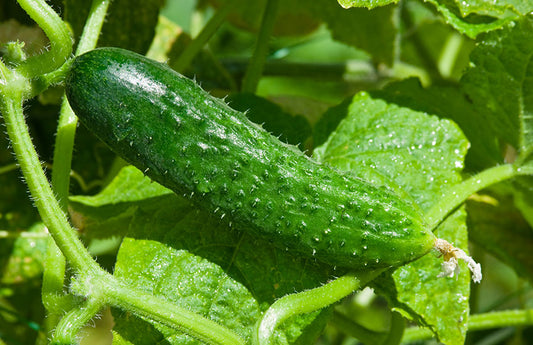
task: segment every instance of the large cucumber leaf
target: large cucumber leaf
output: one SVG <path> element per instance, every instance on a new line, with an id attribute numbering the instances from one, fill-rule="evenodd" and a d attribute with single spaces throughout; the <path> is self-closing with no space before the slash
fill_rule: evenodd
<path id="1" fill-rule="evenodd" d="M 226 324 L 247 339 L 251 333 L 253 323 L 244 317 L 252 310 L 252 321 L 257 321 L 263 311 L 276 299 L 288 294 L 318 286 L 332 277 L 343 273 L 309 259 L 302 259 L 284 250 L 275 249 L 266 241 L 249 236 L 230 226 L 226 219 L 199 210 L 183 198 L 151 181 L 135 168 L 128 167 L 121 170 L 112 183 L 98 195 L 90 197 L 78 196 L 71 198 L 71 214 L 77 225 L 87 236 L 108 237 L 118 235 L 128 235 L 121 247 L 115 269 L 117 275 L 140 288 L 162 295 L 207 317 L 216 320 L 217 315 L 198 307 L 195 298 L 189 301 L 187 296 L 191 294 L 202 300 L 217 300 L 221 288 L 212 281 L 226 282 L 236 294 L 229 293 L 232 299 L 218 300 L 222 304 L 238 304 L 257 305 L 251 309 L 242 308 L 242 313 L 235 317 L 227 315 L 237 312 L 229 307 L 221 311 L 229 320 L 236 319 L 235 324 Z M 173 344 L 194 343 L 191 339 L 152 323 L 115 311 L 117 339 L 128 342 L 135 338 L 165 340 Z M 326 321 L 330 311 L 324 311 L 290 319 L 275 336 L 281 344 L 308 343 L 316 337 Z M 179 281 L 194 281 L 194 284 L 182 284 L 178 289 Z M 161 273 L 147 267 L 162 267 Z M 176 257 L 182 258 L 175 262 Z"/>
<path id="2" fill-rule="evenodd" d="M 486 121 L 492 128 L 492 132 L 511 148 L 507 150 L 506 162 L 515 162 L 519 165 L 532 164 L 533 158 L 533 15 L 527 15 L 516 21 L 512 22 L 501 30 L 487 34 L 473 51 L 471 57 L 472 66 L 465 74 L 461 81 L 464 89 L 480 113 L 484 114 Z M 533 187 L 533 178 L 529 177 L 516 178 L 513 184 L 516 204 L 530 225 L 533 225 L 533 199 L 532 195 Z"/>
<path id="3" fill-rule="evenodd" d="M 428 210 L 448 187 L 461 181 L 460 173 L 469 143 L 455 123 L 381 99 L 378 94 L 359 93 L 336 110 L 345 112 L 345 117 L 323 146 L 316 149 L 314 154 L 320 161 L 354 173 L 375 183 L 391 188 L 406 198 L 411 198 L 423 210 Z M 392 305 L 426 326 L 430 327 L 443 343 L 458 344 L 463 342 L 467 330 L 469 286 L 468 270 L 464 270 L 458 278 L 438 278 L 442 260 L 431 253 L 410 264 L 398 268 L 392 275 L 394 283 L 384 277 L 376 286 L 390 299 Z M 459 210 L 437 229 L 436 235 L 461 248 L 467 248 L 467 241 L 464 210 Z"/>
<path id="4" fill-rule="evenodd" d="M 533 258 L 531 254 L 533 251 L 533 233 L 532 228 L 513 204 L 512 196 L 504 193 L 493 193 L 489 194 L 481 194 L 474 198 L 467 201 L 466 205 L 468 213 L 468 222 L 469 236 L 472 241 L 514 269 L 519 276 L 533 283 Z M 508 238 L 514 238 L 510 242 Z"/>

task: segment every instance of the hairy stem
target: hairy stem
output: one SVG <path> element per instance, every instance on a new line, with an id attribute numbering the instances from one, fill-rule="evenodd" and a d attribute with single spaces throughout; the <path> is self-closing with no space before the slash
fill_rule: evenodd
<path id="1" fill-rule="evenodd" d="M 262 18 L 260 30 L 257 37 L 255 49 L 249 65 L 243 80 L 242 91 L 247 92 L 255 93 L 258 84 L 261 77 L 262 71 L 267 57 L 269 44 L 269 40 L 273 30 L 276 18 L 279 0 L 267 0 L 266 6 Z"/>
<path id="2" fill-rule="evenodd" d="M 532 169 L 524 168 L 518 168 L 511 164 L 505 164 L 487 169 L 471 177 L 459 184 L 453 186 L 445 192 L 439 200 L 426 214 L 426 218 L 431 229 L 434 230 L 445 218 L 462 204 L 468 197 L 477 192 L 492 185 L 519 175 L 529 175 Z"/>
<path id="3" fill-rule="evenodd" d="M 259 325 L 256 336 L 259 345 L 267 345 L 272 344 L 272 336 L 276 328 L 292 316 L 313 312 L 328 306 L 338 301 L 352 293 L 384 271 L 385 270 L 378 270 L 362 273 L 345 275 L 317 288 L 285 296 L 273 303 L 264 315 Z"/>
<path id="4" fill-rule="evenodd" d="M 52 172 L 52 183 L 54 190 L 64 209 L 67 203 L 70 177 L 72 155 L 77 124 L 77 118 L 70 107 L 65 97 L 62 104 L 55 143 L 54 156 L 54 168 Z M 89 16 L 84 28 L 81 38 L 76 51 L 77 56 L 89 50 L 93 49 L 96 45 L 99 34 L 105 18 L 110 1 L 108 0 L 93 0 Z"/>
<path id="5" fill-rule="evenodd" d="M 100 299 L 90 298 L 80 306 L 78 306 L 63 316 L 54 332 L 51 344 L 56 345 L 69 345 L 78 343 L 78 333 L 104 306 Z"/>
<path id="6" fill-rule="evenodd" d="M 2 89 L 1 108 L 9 137 L 19 165 L 43 222 L 49 230 L 56 243 L 75 269 L 81 271 L 100 271 L 99 267 L 89 254 L 69 224 L 66 216 L 56 198 L 40 164 L 39 159 L 31 140 L 23 115 L 23 88 L 13 87 L 8 89 Z"/>
<path id="7" fill-rule="evenodd" d="M 132 312 L 138 315 L 146 317 L 187 334 L 207 344 L 214 345 L 245 345 L 244 340 L 227 328 L 198 314 L 172 304 L 152 295 L 136 290 L 124 286 L 118 282 L 106 281 L 108 286 L 104 291 L 105 297 L 110 304 Z"/>
<path id="8" fill-rule="evenodd" d="M 51 237 L 48 241 L 44 267 L 43 274 L 43 279 L 41 291 L 42 301 L 46 311 L 47 315 L 45 323 L 45 330 L 48 332 L 53 330 L 63 315 L 64 311 L 62 307 L 63 305 L 61 299 L 65 297 L 64 287 L 65 279 L 66 262 L 63 255 L 52 238 Z"/>
<path id="9" fill-rule="evenodd" d="M 77 120 L 65 97 L 63 98 L 55 143 L 53 160 L 54 166 L 52 173 L 52 187 L 62 209 L 66 213 L 69 193 L 71 164 Z M 62 314 L 62 307 L 55 302 L 63 292 L 66 265 L 64 256 L 54 242 L 50 241 L 47 250 L 46 262 L 43 274 L 42 299 L 48 313 L 46 326 L 49 331 L 55 328 Z M 88 19 L 85 25 L 76 53 L 77 55 L 81 53 L 94 48 L 103 24 L 110 0 L 93 0 Z"/>
<path id="10" fill-rule="evenodd" d="M 43 0 L 18 0 L 19 4 L 28 14 L 44 31 L 50 41 L 50 50 L 38 55 L 29 58 L 22 62 L 16 69 L 17 73 L 26 77 L 31 78 L 54 70 L 60 67 L 67 59 L 72 51 L 72 42 L 68 28 L 55 11 Z"/>

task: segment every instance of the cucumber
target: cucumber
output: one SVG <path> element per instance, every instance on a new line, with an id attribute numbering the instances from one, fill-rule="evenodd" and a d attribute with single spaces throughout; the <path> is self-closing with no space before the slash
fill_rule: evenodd
<path id="1" fill-rule="evenodd" d="M 180 75 L 167 66 L 132 52 L 116 48 L 100 48 L 76 57 L 66 78 L 66 92 L 70 105 L 83 124 L 120 156 L 144 172 L 147 176 L 177 193 L 188 197 L 199 207 L 210 210 L 242 230 L 269 240 L 276 246 L 336 266 L 357 269 L 368 267 L 378 268 L 402 265 L 427 253 L 435 245 L 435 237 L 414 208 L 386 189 L 376 187 L 361 179 L 313 161 L 296 148 L 283 143 L 246 118 L 244 114 L 232 109 L 222 101 L 209 95 L 193 81 Z"/>

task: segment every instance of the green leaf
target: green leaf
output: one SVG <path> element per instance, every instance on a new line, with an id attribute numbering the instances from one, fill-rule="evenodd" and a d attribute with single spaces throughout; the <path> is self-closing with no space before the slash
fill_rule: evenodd
<path id="1" fill-rule="evenodd" d="M 384 88 L 384 92 L 380 94 L 382 98 L 399 105 L 419 111 L 437 115 L 441 118 L 447 118 L 457 123 L 471 144 L 466 157 L 466 165 L 469 170 L 478 171 L 503 162 L 500 145 L 496 135 L 485 119 L 484 113 L 478 112 L 461 89 L 455 85 L 433 85 L 425 89 L 417 79 L 413 78 L 389 84 Z"/>
<path id="2" fill-rule="evenodd" d="M 455 123 L 392 103 L 385 93 L 371 93 L 360 93 L 355 95 L 347 106 L 337 108 L 346 110 L 347 114 L 325 144 L 315 150 L 315 157 L 321 161 L 351 172 L 375 183 L 392 188 L 407 198 L 412 198 L 423 210 L 427 210 L 435 203 L 446 188 L 461 181 L 460 174 L 468 143 Z M 449 343 L 463 343 L 466 331 L 466 319 L 468 315 L 469 278 L 467 271 L 462 273 L 458 280 L 450 278 L 437 278 L 442 260 L 432 255 L 427 255 L 412 263 L 398 268 L 393 275 L 395 287 L 385 285 L 381 290 L 386 291 L 391 303 L 432 329 L 442 342 Z M 466 248 L 465 212 L 460 210 L 438 228 L 437 235 L 462 248 Z M 445 304 L 447 318 L 440 317 Z"/>
<path id="3" fill-rule="evenodd" d="M 533 16 L 527 16 L 508 25 L 502 30 L 488 34 L 478 45 L 471 55 L 472 67 L 465 74 L 462 81 L 465 90 L 481 113 L 485 114 L 487 120 L 499 136 L 518 150 L 519 159 L 523 161 L 527 159 L 533 151 L 533 66 L 532 62 L 533 50 Z"/>
<path id="4" fill-rule="evenodd" d="M 392 274 L 398 291 L 397 301 L 408 306 L 422 317 L 424 324 L 435 333 L 440 342 L 447 344 L 463 344 L 468 329 L 467 324 L 469 313 L 470 279 L 469 271 L 465 263 L 460 263 L 461 272 L 458 277 L 448 278 L 436 278 L 441 269 L 442 259 L 431 253 L 408 265 L 402 266 Z M 466 221 L 466 213 L 462 207 L 448 218 L 439 227 L 435 233 L 439 237 L 447 240 L 458 248 L 466 249 L 468 244 Z"/>
<path id="5" fill-rule="evenodd" d="M 514 197 L 515 206 L 521 211 L 523 216 L 532 228 L 533 226 L 533 176 L 516 177 L 512 182 L 512 190 Z M 528 165 L 532 165 L 531 163 Z"/>
<path id="6" fill-rule="evenodd" d="M 232 94 L 227 99 L 228 104 L 235 109 L 246 113 L 247 117 L 252 121 L 263 126 L 263 128 L 275 136 L 279 137 L 280 140 L 293 145 L 299 145 L 300 149 L 304 149 L 304 143 L 311 134 L 311 127 L 308 121 L 301 115 L 293 115 L 286 112 L 278 105 L 266 99 L 252 94 L 242 93 L 240 94 Z"/>
<path id="7" fill-rule="evenodd" d="M 352 98 L 345 118 L 325 144 L 314 151 L 314 156 L 319 160 L 355 174 L 375 183 L 393 188 L 399 192 L 404 191 L 416 199 L 417 204 L 426 210 L 440 197 L 440 192 L 461 180 L 458 172 L 462 170 L 464 156 L 468 147 L 468 143 L 456 125 L 448 120 L 441 120 L 436 117 L 388 102 L 363 91 Z M 438 193 L 428 193 L 428 185 L 440 190 L 433 190 Z"/>
<path id="8" fill-rule="evenodd" d="M 467 14 L 476 13 L 491 16 L 501 16 L 510 11 L 517 12 L 524 15 L 532 11 L 533 9 L 533 1 L 529 0 L 500 0 L 496 1 L 490 0 L 470 0 L 466 1 L 460 0 L 454 0 L 454 3 L 458 8 L 463 17 L 469 15 Z"/>
<path id="9" fill-rule="evenodd" d="M 315 16 L 322 19 L 327 25 L 332 34 L 333 38 L 339 41 L 363 50 L 370 54 L 374 62 L 392 65 L 394 58 L 395 48 L 395 39 L 397 31 L 396 19 L 397 13 L 397 6 L 391 5 L 375 8 L 371 10 L 364 8 L 356 8 L 344 9 L 333 1 L 327 0 L 317 0 L 304 3 Z"/>
<path id="10" fill-rule="evenodd" d="M 83 229 L 89 235 L 93 232 L 127 234 L 130 238 L 139 240 L 149 240 L 149 246 L 164 246 L 167 250 L 176 251 L 188 257 L 202 258 L 206 265 L 212 265 L 224 271 L 227 277 L 246 287 L 263 311 L 278 298 L 290 293 L 315 287 L 325 282 L 334 275 L 339 275 L 343 273 L 309 259 L 303 259 L 271 246 L 270 242 L 249 236 L 230 226 L 225 218 L 221 220 L 219 215 L 211 214 L 198 210 L 185 199 L 174 194 L 152 182 L 138 170 L 132 167 L 127 167 L 122 170 L 111 184 L 99 195 L 92 197 L 75 197 L 72 205 L 78 214 L 78 218 Z M 317 329 L 321 329 L 326 321 L 329 310 L 299 317 L 286 323 L 283 330 L 276 335 L 282 343 L 292 343 L 317 336 Z M 136 319 L 125 330 L 121 330 L 122 336 L 133 330 L 139 322 L 144 332 L 154 332 L 146 335 L 148 337 L 160 337 L 160 331 L 140 320 Z M 126 262 L 125 266 L 134 271 L 132 277 L 142 275 L 144 267 L 136 268 Z M 215 292 L 209 291 L 199 297 L 210 299 Z M 191 271 L 189 278 L 201 277 L 199 273 Z M 116 220 L 105 220 L 113 216 Z M 216 278 L 205 276 L 207 280 Z M 160 279 L 152 278 L 160 284 Z"/>
<path id="11" fill-rule="evenodd" d="M 531 254 L 533 251 L 533 235 L 532 226 L 527 223 L 518 210 L 514 207 L 513 202 L 510 196 L 490 195 L 478 195 L 475 199 L 469 199 L 466 204 L 468 213 L 468 222 L 469 236 L 472 241 L 486 250 L 514 269 L 518 275 L 533 282 L 533 258 Z M 533 210 L 531 207 L 528 214 L 532 214 Z"/>
<path id="12" fill-rule="evenodd" d="M 126 234 L 128 230 L 126 222 L 131 219 L 139 207 L 155 211 L 176 197 L 173 192 L 156 183 L 152 183 L 149 178 L 137 173 L 132 173 L 131 168 L 121 170 L 110 184 L 96 196 L 70 196 L 69 212 L 73 223 L 79 231 L 83 232 L 88 238 L 106 238 Z"/>
<path id="13" fill-rule="evenodd" d="M 439 11 L 446 21 L 458 31 L 466 35 L 471 38 L 474 38 L 481 33 L 492 31 L 501 28 L 512 20 L 518 18 L 518 13 L 505 9 L 501 7 L 484 5 L 480 6 L 474 6 L 470 10 L 470 1 L 465 1 L 457 2 L 450 0 L 426 0 L 430 3 Z M 461 6 L 457 5 L 461 2 Z"/>
<path id="14" fill-rule="evenodd" d="M 385 6 L 385 5 L 397 3 L 400 0 L 338 0 L 338 3 L 344 8 L 361 7 L 365 7 L 371 9 L 376 7 Z"/>
<path id="15" fill-rule="evenodd" d="M 158 296 L 164 296 L 166 300 L 173 302 L 177 305 L 200 314 L 229 328 L 248 341 L 251 337 L 254 324 L 260 315 L 260 309 L 257 302 L 245 287 L 228 276 L 220 266 L 213 264 L 202 258 L 191 254 L 185 250 L 177 250 L 156 241 L 131 239 L 127 238 L 123 242 L 119 252 L 114 274 L 131 286 L 142 289 Z M 136 344 L 147 343 L 147 335 L 152 343 L 165 340 L 172 344 L 188 344 L 193 342 L 190 337 L 157 324 L 152 324 L 159 336 L 155 336 L 153 332 L 148 332 L 144 329 L 132 328 L 129 322 L 130 316 L 119 311 L 114 316 L 116 325 L 115 330 L 131 340 Z"/>

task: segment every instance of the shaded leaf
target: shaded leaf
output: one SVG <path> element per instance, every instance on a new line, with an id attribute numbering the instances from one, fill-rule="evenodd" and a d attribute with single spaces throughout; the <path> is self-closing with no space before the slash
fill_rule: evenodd
<path id="1" fill-rule="evenodd" d="M 302 6 L 301 0 L 287 0 L 279 2 L 273 33 L 276 36 L 295 36 L 308 34 L 316 29 L 319 24 L 319 20 L 313 16 L 306 6 Z M 241 0 L 236 0 L 237 2 L 233 7 L 231 14 L 228 17 L 228 21 L 237 27 L 254 32 L 258 31 L 266 4 L 266 0 L 253 1 Z M 229 1 L 236 1 L 234 0 L 209 0 L 209 3 L 218 8 L 225 5 Z"/>
<path id="2" fill-rule="evenodd" d="M 438 199 L 445 189 L 461 180 L 459 173 L 463 166 L 463 161 L 468 144 L 461 132 L 453 122 L 400 106 L 381 98 L 385 93 L 360 93 L 353 97 L 350 103 L 336 109 L 347 111 L 346 117 L 324 145 L 315 150 L 315 157 L 322 161 L 353 173 L 377 184 L 388 186 L 406 198 L 411 198 L 424 210 L 429 209 Z M 401 309 L 423 324 L 431 328 L 442 342 L 452 344 L 462 343 L 465 337 L 468 312 L 469 280 L 468 272 L 463 272 L 458 280 L 438 277 L 442 260 L 430 254 L 423 257 L 410 264 L 398 268 L 393 274 L 394 286 L 386 278 L 380 288 L 390 300 L 392 305 Z M 461 248 L 466 248 L 465 212 L 458 211 L 438 228 L 436 234 Z M 447 318 L 439 317 L 445 305 Z"/>
<path id="3" fill-rule="evenodd" d="M 179 35 L 183 33 L 182 29 L 176 24 L 162 15 L 160 15 L 157 24 L 155 28 L 155 34 L 152 42 L 150 48 L 147 53 L 146 56 L 156 61 L 163 62 L 168 60 L 168 55 L 172 46 L 176 40 Z"/>
<path id="4" fill-rule="evenodd" d="M 332 34 L 333 38 L 339 41 L 363 50 L 370 54 L 375 63 L 384 63 L 388 65 L 392 65 L 395 49 L 395 38 L 397 33 L 396 16 L 397 7 L 394 5 L 379 7 L 369 10 L 365 8 L 356 8 L 344 9 L 339 5 L 333 1 L 327 0 L 316 0 L 312 2 L 306 2 L 304 6 L 307 6 L 317 18 L 321 18 L 327 25 Z"/>
<path id="5" fill-rule="evenodd" d="M 512 182 L 515 206 L 521 211 L 523 216 L 532 228 L 533 226 L 533 176 L 524 176 L 515 178 Z"/>
<path id="6" fill-rule="evenodd" d="M 334 39 L 363 50 L 369 53 L 376 63 L 383 63 L 391 65 L 394 57 L 394 44 L 396 32 L 396 6 L 392 5 L 379 7 L 370 10 L 366 8 L 354 8 L 344 9 L 336 1 L 326 0 L 316 0 L 312 2 L 301 0 L 280 1 L 277 18 L 278 25 L 274 30 L 274 34 L 283 34 L 289 32 L 300 35 L 311 30 L 307 28 L 316 28 L 318 23 L 322 22 L 326 23 Z M 265 0 L 252 2 L 241 0 L 234 8 L 234 13 L 230 17 L 230 21 L 238 26 L 254 30 L 258 27 L 264 7 Z M 288 27 L 283 30 L 279 30 L 281 21 Z"/>
<path id="7" fill-rule="evenodd" d="M 163 6 L 164 0 L 115 0 L 110 3 L 105 21 L 98 42 L 98 46 L 110 46 L 119 47 L 131 50 L 141 54 L 145 54 L 150 46 L 155 33 L 155 29 L 158 19 L 159 9 Z M 85 2 L 81 3 L 75 0 L 64 0 L 64 18 L 71 26 L 74 32 L 75 38 L 78 39 L 81 34 L 91 6 L 91 2 Z"/>
<path id="8" fill-rule="evenodd" d="M 519 152 L 519 159 L 526 161 L 533 151 L 533 66 L 532 62 L 533 50 L 533 16 L 526 16 L 515 22 L 509 24 L 502 30 L 491 33 L 484 37 L 472 53 L 471 58 L 472 66 L 465 74 L 461 82 L 466 92 L 478 108 L 480 113 L 483 113 L 495 132 L 508 143 L 514 146 Z"/>
<path id="9" fill-rule="evenodd" d="M 156 183 L 152 183 L 149 178 L 135 175 L 126 169 L 122 169 L 108 186 L 98 194 L 94 196 L 70 196 L 69 211 L 73 224 L 89 238 L 103 238 L 117 236 L 124 236 L 128 230 L 127 223 L 140 206 L 154 211 L 168 203 L 168 199 L 174 199 L 173 192 Z"/>
<path id="10" fill-rule="evenodd" d="M 37 26 L 27 26 L 20 23 L 14 19 L 11 19 L 0 22 L 0 56 L 4 55 L 5 43 L 12 41 L 24 41 L 24 51 L 29 56 L 39 53 L 49 43 L 43 31 Z"/>
<path id="11" fill-rule="evenodd" d="M 182 74 L 201 81 L 202 87 L 208 90 L 217 89 L 236 90 L 237 86 L 231 75 L 227 72 L 221 64 L 209 50 L 203 49 L 196 55 L 189 65 L 183 71 L 177 70 Z M 176 64 L 180 56 L 191 42 L 192 38 L 186 32 L 181 32 L 174 41 L 168 54 L 169 57 L 167 62 L 170 67 L 174 69 L 181 68 Z"/>
<path id="12" fill-rule="evenodd" d="M 140 241 L 149 240 L 152 246 L 164 246 L 169 250 L 182 252 L 189 256 L 204 259 L 211 265 L 220 267 L 228 277 L 246 287 L 263 311 L 275 300 L 287 294 L 315 287 L 325 282 L 331 277 L 343 273 L 311 260 L 299 258 L 284 250 L 276 249 L 267 241 L 252 237 L 228 226 L 228 222 L 218 216 L 198 210 L 185 199 L 158 187 L 135 168 L 127 167 L 120 172 L 112 184 L 102 192 L 102 196 L 73 198 L 72 206 L 79 214 L 80 225 L 89 236 L 94 231 L 125 234 Z M 286 324 L 282 332 L 276 335 L 284 342 L 292 343 L 315 336 L 327 319 L 324 315 L 330 313 L 326 310 L 321 313 L 315 313 L 299 317 Z M 160 331 L 138 320 L 134 323 L 141 322 L 146 333 L 150 329 L 157 334 L 145 335 L 151 337 L 160 337 Z M 122 206 L 122 213 L 114 216 L 117 220 L 104 220 L 115 212 L 119 211 Z M 114 198 L 120 195 L 124 196 L 115 203 Z M 194 272 L 190 272 L 191 276 L 200 276 Z M 212 291 L 204 297 L 210 298 Z M 130 331 L 132 326 L 124 326 Z"/>
<path id="13" fill-rule="evenodd" d="M 475 198 L 467 201 L 468 220 L 469 236 L 472 241 L 510 266 L 520 276 L 533 282 L 533 258 L 531 254 L 533 251 L 533 235 L 532 226 L 527 223 L 519 212 L 513 205 L 512 200 L 509 200 L 509 196 L 489 195 L 480 195 Z"/>
<path id="14" fill-rule="evenodd" d="M 275 136 L 279 137 L 281 141 L 294 145 L 299 145 L 300 149 L 304 148 L 304 143 L 311 134 L 311 127 L 309 123 L 303 116 L 290 114 L 286 112 L 278 105 L 264 98 L 251 94 L 232 94 L 227 99 L 228 104 L 234 109 L 245 112 L 247 117 L 252 121 L 261 125 L 266 130 Z"/>
<path id="15" fill-rule="evenodd" d="M 465 35 L 459 33 L 442 18 L 431 6 L 424 2 L 410 0 L 402 3 L 401 15 L 402 29 L 402 36 L 400 50 L 400 61 L 410 65 L 418 66 L 421 70 L 419 74 L 421 79 L 428 77 L 435 81 L 439 82 L 443 80 L 459 80 L 469 63 L 469 55 L 474 46 L 474 41 Z M 429 81 L 423 84 L 429 85 Z"/>

